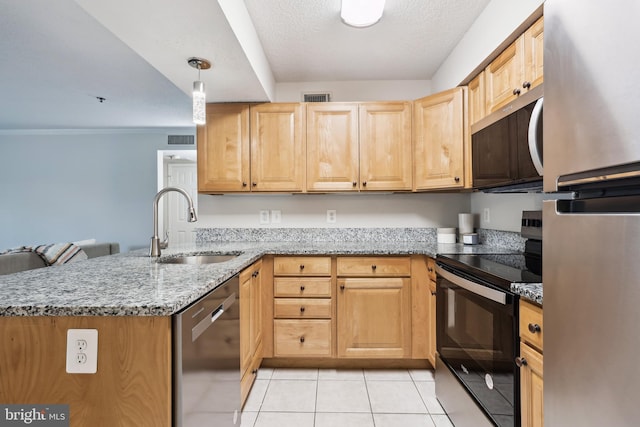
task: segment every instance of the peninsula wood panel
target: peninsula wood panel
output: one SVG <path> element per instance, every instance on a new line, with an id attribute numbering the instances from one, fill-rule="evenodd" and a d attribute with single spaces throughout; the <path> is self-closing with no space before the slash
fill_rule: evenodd
<path id="1" fill-rule="evenodd" d="M 307 105 L 307 191 L 358 191 L 359 184 L 358 103 L 312 103 Z"/>
<path id="2" fill-rule="evenodd" d="M 251 124 L 250 128 L 251 140 L 251 191 L 282 191 L 301 192 L 304 188 L 305 154 L 305 140 L 306 136 L 304 131 L 305 119 L 303 106 L 299 103 L 268 103 L 251 106 Z"/>
<path id="3" fill-rule="evenodd" d="M 250 174 L 249 165 L 250 154 L 249 113 L 249 104 L 207 104 L 206 109 L 207 124 L 197 127 L 197 148 L 198 192 L 242 192 L 249 191 Z"/>
<path id="4" fill-rule="evenodd" d="M 466 89 L 461 86 L 453 89 L 423 98 L 414 102 L 414 185 L 416 190 L 451 188 L 462 188 L 464 184 L 464 154 L 465 144 L 464 93 Z"/>
<path id="5" fill-rule="evenodd" d="M 134 426 L 171 427 L 171 317 L 132 317 L 124 316 L 102 317 L 48 317 L 0 317 L 0 402 L 7 404 L 23 404 L 29 402 L 70 405 L 70 426 L 75 427 L 98 426 Z M 98 354 L 96 374 L 66 374 L 66 338 L 68 329 L 98 329 Z"/>
<path id="6" fill-rule="evenodd" d="M 360 145 L 360 191 L 375 190 L 412 190 L 412 102 L 380 102 L 378 103 L 363 103 L 359 105 Z"/>
<path id="7" fill-rule="evenodd" d="M 412 318 L 411 322 L 412 326 L 412 358 L 417 359 L 427 359 L 429 355 L 430 323 L 429 301 L 430 293 L 429 284 L 430 280 L 428 275 L 427 266 L 427 256 L 412 255 L 411 258 L 411 294 L 412 306 L 411 310 Z"/>

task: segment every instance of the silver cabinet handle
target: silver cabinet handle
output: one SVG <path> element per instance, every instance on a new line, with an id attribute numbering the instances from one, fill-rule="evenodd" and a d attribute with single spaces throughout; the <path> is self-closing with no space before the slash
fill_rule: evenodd
<path id="1" fill-rule="evenodd" d="M 200 321 L 192 328 L 192 342 L 195 342 L 198 338 L 203 333 L 234 303 L 237 295 L 233 293 L 221 304 L 208 315 L 206 316 Z"/>
<path id="2" fill-rule="evenodd" d="M 506 293 L 501 292 L 471 281 L 456 275 L 438 266 L 436 268 L 436 273 L 455 285 L 465 289 L 477 295 L 482 296 L 500 304 L 506 305 Z"/>

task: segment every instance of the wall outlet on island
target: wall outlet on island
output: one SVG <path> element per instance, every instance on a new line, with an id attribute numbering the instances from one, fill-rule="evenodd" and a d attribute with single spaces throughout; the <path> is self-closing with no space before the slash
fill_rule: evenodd
<path id="1" fill-rule="evenodd" d="M 97 371 L 98 335 L 97 329 L 67 329 L 66 373 L 95 374 Z"/>

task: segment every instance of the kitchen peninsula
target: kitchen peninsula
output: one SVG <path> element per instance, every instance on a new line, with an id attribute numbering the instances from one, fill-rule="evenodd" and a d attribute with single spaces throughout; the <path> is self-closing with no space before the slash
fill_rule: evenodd
<path id="1" fill-rule="evenodd" d="M 399 241 L 390 239 L 386 242 L 212 242 L 165 250 L 161 260 L 187 253 L 240 253 L 237 257 L 223 263 L 203 265 L 166 264 L 148 257 L 145 250 L 99 258 L 58 268 L 40 269 L 0 277 L 0 337 L 2 344 L 0 351 L 0 401 L 8 403 L 40 402 L 70 404 L 72 425 L 110 425 L 169 426 L 171 422 L 172 316 L 258 260 L 282 256 L 397 256 L 425 259 L 441 253 L 505 253 L 505 246 L 466 246 L 458 244 L 438 245 L 433 238 L 422 241 Z M 72 328 L 91 328 L 99 330 L 98 353 L 98 372 L 93 375 L 66 374 L 65 366 L 66 330 Z M 273 271 L 266 271 L 262 274 L 273 276 Z"/>

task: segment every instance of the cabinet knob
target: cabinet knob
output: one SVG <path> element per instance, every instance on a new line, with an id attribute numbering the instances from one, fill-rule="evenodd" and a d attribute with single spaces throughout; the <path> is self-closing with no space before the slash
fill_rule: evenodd
<path id="1" fill-rule="evenodd" d="M 521 92 L 522 91 L 518 88 L 515 88 L 513 91 L 513 95 L 519 95 Z"/>
<path id="2" fill-rule="evenodd" d="M 242 182 L 242 187 L 246 187 L 247 185 L 247 183 L 246 182 Z"/>
<path id="3" fill-rule="evenodd" d="M 460 177 L 456 176 L 455 178 L 454 176 L 454 180 L 457 184 L 460 180 Z"/>
<path id="4" fill-rule="evenodd" d="M 367 181 L 363 181 L 362 185 L 364 186 L 362 187 L 366 187 L 367 185 Z"/>
<path id="5" fill-rule="evenodd" d="M 300 312 L 303 313 L 305 312 L 305 307 L 300 307 Z"/>
<path id="6" fill-rule="evenodd" d="M 519 367 L 527 366 L 528 362 L 527 361 L 524 357 L 516 357 L 515 360 L 516 365 Z"/>
<path id="7" fill-rule="evenodd" d="M 433 268 L 432 267 L 428 267 L 428 272 L 431 272 L 429 273 L 433 272 Z"/>
<path id="8" fill-rule="evenodd" d="M 258 371 L 257 369 L 254 369 L 250 372 L 254 375 L 257 375 Z"/>
<path id="9" fill-rule="evenodd" d="M 530 323 L 529 322 L 528 327 L 529 332 L 534 333 L 532 334 L 539 333 L 541 330 L 541 328 L 539 324 L 534 324 Z"/>
<path id="10" fill-rule="evenodd" d="M 305 339 L 303 335 L 299 340 L 300 340 L 300 343 L 304 343 L 305 341 Z"/>
<path id="11" fill-rule="evenodd" d="M 252 186 L 255 187 L 257 186 L 257 183 L 256 182 L 252 182 Z"/>
<path id="12" fill-rule="evenodd" d="M 371 266 L 372 270 L 374 270 L 374 272 L 377 268 L 377 267 L 375 264 Z"/>
<path id="13" fill-rule="evenodd" d="M 432 291 L 430 292 L 432 296 L 436 296 L 436 291 Z"/>
<path id="14" fill-rule="evenodd" d="M 304 292 L 305 288 L 305 286 L 300 286 L 300 291 L 303 292 Z"/>
<path id="15" fill-rule="evenodd" d="M 340 285 L 340 289 L 343 290 L 345 289 L 345 285 Z"/>
<path id="16" fill-rule="evenodd" d="M 527 90 L 531 88 L 531 83 L 527 81 L 523 82 L 523 85 L 522 85 L 524 89 L 528 89 Z"/>
<path id="17" fill-rule="evenodd" d="M 357 181 L 353 181 L 352 184 L 353 187 L 356 187 L 357 185 Z"/>
<path id="18" fill-rule="evenodd" d="M 304 264 L 302 264 L 299 266 L 300 270 L 304 270 L 305 267 Z"/>

